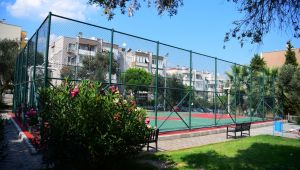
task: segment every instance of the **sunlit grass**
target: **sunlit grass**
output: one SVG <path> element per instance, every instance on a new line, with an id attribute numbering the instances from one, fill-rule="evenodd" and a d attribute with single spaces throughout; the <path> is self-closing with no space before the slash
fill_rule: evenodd
<path id="1" fill-rule="evenodd" d="M 300 165 L 299 161 L 300 155 L 300 140 L 277 137 L 266 135 L 262 135 L 260 136 L 250 137 L 214 144 L 207 145 L 193 148 L 166 152 L 160 152 L 147 157 L 146 159 L 165 161 L 172 162 L 172 166 L 168 169 L 212 169 L 216 170 L 220 169 L 253 169 L 257 170 L 264 169 L 300 169 Z"/>

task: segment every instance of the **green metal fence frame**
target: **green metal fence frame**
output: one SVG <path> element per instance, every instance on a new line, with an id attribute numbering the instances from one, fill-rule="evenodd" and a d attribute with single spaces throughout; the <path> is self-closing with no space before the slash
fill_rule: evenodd
<path id="1" fill-rule="evenodd" d="M 47 23 L 46 47 L 45 48 L 44 77 L 43 76 L 44 88 L 49 86 L 48 82 L 50 78 L 48 75 L 48 69 L 49 65 L 48 63 L 49 47 L 52 22 L 52 17 L 55 17 L 101 29 L 107 30 L 111 32 L 111 36 L 110 43 L 111 43 L 109 59 L 109 80 L 108 85 L 112 85 L 112 66 L 113 54 L 114 34 L 117 33 L 156 44 L 156 56 L 160 55 L 160 47 L 161 45 L 189 53 L 189 89 L 186 97 L 188 97 L 189 117 L 188 122 L 185 122 L 177 112 L 176 113 L 186 125 L 189 130 L 193 129 L 191 107 L 192 109 L 192 97 L 194 93 L 192 82 L 193 54 L 199 56 L 209 58 L 214 60 L 214 81 L 213 102 L 214 124 L 211 126 L 218 126 L 217 117 L 217 100 L 222 100 L 218 97 L 217 86 L 218 82 L 217 79 L 218 61 L 227 62 L 225 63 L 231 64 L 236 67 L 238 66 L 247 68 L 250 72 L 249 90 L 251 95 L 249 97 L 250 113 L 247 115 L 250 115 L 251 121 L 255 110 L 252 110 L 253 102 L 253 97 L 252 70 L 247 66 L 228 61 L 215 57 L 174 46 L 145 38 L 111 29 L 80 21 L 76 20 L 53 14 L 50 12 L 41 25 L 33 35 L 29 41 L 30 43 L 35 37 L 34 54 L 33 76 L 31 81 L 27 80 L 28 64 L 29 47 L 28 43 L 18 56 L 16 62 L 16 66 L 14 88 L 13 108 L 13 112 L 16 113 L 21 109 L 21 118 L 24 124 L 26 123 L 24 117 L 24 108 L 33 107 L 38 107 L 37 90 L 35 86 L 36 80 L 36 63 L 39 34 L 39 30 Z M 154 102 L 155 114 L 155 126 L 158 127 L 158 75 L 158 57 L 157 56 L 156 63 L 154 92 L 155 104 Z M 229 113 L 233 121 L 236 122 L 237 118 L 237 97 L 240 97 L 236 90 L 240 85 L 240 81 L 237 80 L 237 76 L 234 72 L 233 85 L 235 89 L 234 96 L 234 110 Z M 274 118 L 277 113 L 282 111 L 275 110 L 275 104 L 280 105 L 279 100 L 275 95 L 275 86 L 272 90 L 273 100 L 272 98 L 273 104 L 272 113 Z M 262 95 L 261 99 L 264 106 L 265 103 L 264 94 L 265 96 L 264 87 L 265 83 L 263 74 L 263 79 L 260 88 L 262 88 Z M 30 93 L 28 97 L 28 87 L 30 87 Z M 274 76 L 272 82 L 275 83 L 275 78 Z M 227 111 L 226 105 L 223 104 Z M 262 113 L 266 113 L 264 109 Z M 234 115 L 234 118 L 231 116 Z M 231 95 L 231 93 L 227 95 Z"/>

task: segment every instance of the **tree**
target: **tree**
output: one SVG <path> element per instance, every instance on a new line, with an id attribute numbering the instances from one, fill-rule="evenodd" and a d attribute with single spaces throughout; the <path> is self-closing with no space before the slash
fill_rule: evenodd
<path id="1" fill-rule="evenodd" d="M 281 94 L 280 94 L 283 99 L 284 103 L 284 112 L 294 114 L 296 111 L 295 106 L 295 100 L 292 100 L 291 97 L 293 95 L 297 95 L 293 93 L 295 92 L 291 82 L 293 81 L 294 73 L 296 72 L 296 68 L 294 65 L 288 64 L 286 65 L 284 65 L 280 70 L 278 77 L 278 84 Z"/>
<path id="2" fill-rule="evenodd" d="M 83 56 L 82 65 L 84 66 L 80 68 L 75 68 L 78 69 L 78 77 L 82 79 L 88 79 L 94 81 L 105 81 L 106 77 L 106 76 L 109 72 L 109 64 L 110 52 L 105 51 L 103 52 L 98 52 L 97 51 L 96 56 Z M 113 56 L 112 65 L 111 74 L 116 74 L 118 66 L 118 65 L 117 61 L 116 61 Z"/>
<path id="3" fill-rule="evenodd" d="M 75 74 L 74 76 L 75 71 L 71 69 L 73 68 L 72 67 L 67 65 L 65 67 L 64 65 L 60 71 L 61 78 L 65 78 L 74 79 L 74 78 Z"/>
<path id="4" fill-rule="evenodd" d="M 10 85 L 13 81 L 16 58 L 17 55 L 19 50 L 19 45 L 16 41 L 5 39 L 4 39 L 0 41 L 0 94 L 2 97 L 3 92 L 7 89 L 8 89 Z M 0 96 L 0 102 L 2 99 Z"/>
<path id="5" fill-rule="evenodd" d="M 228 2 L 232 2 L 238 5 L 238 11 L 244 14 L 244 17 L 239 20 L 233 21 L 234 28 L 227 32 L 225 36 L 224 42 L 229 41 L 231 37 L 240 41 L 241 46 L 243 46 L 244 42 L 250 40 L 251 43 L 261 43 L 264 36 L 271 31 L 272 28 L 278 28 L 282 31 L 290 31 L 295 38 L 300 38 L 300 0 L 227 0 Z"/>
<path id="6" fill-rule="evenodd" d="M 232 66 L 232 71 L 230 72 L 226 72 L 227 75 L 231 83 L 231 93 L 233 93 L 235 97 L 233 98 L 232 99 L 231 104 L 234 100 L 234 102 L 238 108 L 239 107 L 242 111 L 246 109 L 246 102 L 243 97 L 249 95 L 250 84 L 249 82 L 250 78 L 248 69 L 246 68 L 248 67 L 240 66 Z"/>
<path id="7" fill-rule="evenodd" d="M 104 14 L 108 16 L 108 19 L 112 19 L 115 14 L 114 11 L 116 8 L 120 8 L 121 13 L 123 14 L 127 13 L 129 17 L 130 16 L 134 16 L 133 15 L 135 11 L 140 9 L 141 5 L 139 1 L 137 0 L 109 0 L 111 1 L 103 0 L 88 0 L 89 4 L 95 4 L 103 8 L 104 10 Z M 183 5 L 183 0 L 155 0 L 154 3 L 157 9 L 159 15 L 162 15 L 165 11 L 171 16 L 176 15 L 177 13 L 177 8 Z M 147 4 L 149 8 L 153 2 L 153 0 L 147 0 Z"/>
<path id="8" fill-rule="evenodd" d="M 150 73 L 143 69 L 139 68 L 129 68 L 121 77 L 125 85 L 126 89 L 131 90 L 134 94 L 135 95 L 140 91 L 148 91 L 150 84 L 151 86 L 152 80 L 152 76 Z"/>
<path id="9" fill-rule="evenodd" d="M 266 65 L 265 61 L 257 54 L 256 53 L 252 59 L 251 58 L 250 66 L 251 70 L 256 71 L 260 71 L 264 69 Z"/>
<path id="10" fill-rule="evenodd" d="M 290 85 L 292 88 L 292 90 L 290 92 L 289 97 L 292 102 L 293 100 L 294 105 L 293 106 L 295 111 L 295 115 L 296 114 L 300 116 L 300 97 L 299 99 L 300 93 L 300 83 L 299 85 L 300 79 L 300 68 L 298 67 L 294 73 L 291 82 L 290 80 Z"/>
<path id="11" fill-rule="evenodd" d="M 187 93 L 188 91 L 188 87 L 183 84 L 183 82 L 182 77 L 176 76 L 177 75 L 173 75 L 167 79 L 167 94 L 166 98 L 167 100 L 171 106 L 175 106 L 179 104 L 179 103 Z M 187 104 L 188 102 L 188 98 L 187 96 L 181 104 L 181 106 L 188 106 Z"/>
<path id="12" fill-rule="evenodd" d="M 270 32 L 272 28 L 278 28 L 284 31 L 291 31 L 294 37 L 299 38 L 300 36 L 300 1 L 296 0 L 283 0 L 285 1 L 273 0 L 227 0 L 228 2 L 232 2 L 238 6 L 238 11 L 245 16 L 239 20 L 233 22 L 234 27 L 225 34 L 224 42 L 229 41 L 232 37 L 240 41 L 241 46 L 243 46 L 244 42 L 250 40 L 251 43 L 261 43 L 264 35 Z M 108 19 L 112 19 L 115 14 L 114 10 L 119 7 L 122 14 L 128 14 L 128 16 L 133 16 L 134 12 L 140 9 L 141 5 L 137 0 L 88 0 L 89 4 L 95 4 L 103 8 L 103 13 L 108 16 Z M 160 16 L 166 11 L 171 16 L 176 15 L 180 6 L 183 6 L 183 0 L 155 0 L 154 3 Z M 146 1 L 149 7 L 153 2 L 153 0 L 143 0 Z"/>
<path id="13" fill-rule="evenodd" d="M 290 41 L 288 41 L 287 44 L 287 49 L 285 55 L 286 60 L 285 61 L 285 65 L 288 64 L 290 64 L 296 66 L 298 65 L 296 59 L 295 55 L 295 51 L 292 50 L 293 47 Z"/>

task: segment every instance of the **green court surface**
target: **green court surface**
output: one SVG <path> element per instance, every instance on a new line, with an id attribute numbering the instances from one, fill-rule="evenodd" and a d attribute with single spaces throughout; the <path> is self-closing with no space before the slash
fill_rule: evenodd
<path id="1" fill-rule="evenodd" d="M 167 131 L 184 130 L 189 129 L 189 125 L 191 125 L 191 129 L 198 128 L 217 126 L 220 126 L 234 123 L 235 122 L 239 123 L 246 122 L 257 122 L 264 121 L 264 119 L 259 117 L 239 116 L 232 115 L 226 114 L 201 113 L 192 112 L 191 115 L 191 120 L 190 117 L 189 112 L 177 112 L 178 114 L 174 112 L 158 112 L 157 115 L 157 126 L 160 130 L 162 132 Z M 150 122 L 151 126 L 155 126 L 155 113 L 153 112 L 148 112 L 148 117 L 150 118 Z"/>

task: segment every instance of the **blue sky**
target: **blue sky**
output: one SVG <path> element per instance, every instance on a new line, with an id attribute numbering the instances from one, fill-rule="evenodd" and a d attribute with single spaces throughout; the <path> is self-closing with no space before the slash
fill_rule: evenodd
<path id="1" fill-rule="evenodd" d="M 151 8 L 143 7 L 138 11 L 137 10 L 132 18 L 125 15 L 121 15 L 119 11 L 115 11 L 116 15 L 113 20 L 108 21 L 106 16 L 102 15 L 102 10 L 95 6 L 91 6 L 87 5 L 87 0 L 2 0 L 0 3 L 0 19 L 5 19 L 7 23 L 18 25 L 28 32 L 28 38 L 31 37 L 49 11 L 59 15 L 65 16 L 109 28 L 136 35 L 150 39 L 213 56 L 238 63 L 244 64 L 248 64 L 254 54 L 268 51 L 281 50 L 285 50 L 285 43 L 290 39 L 295 47 L 300 47 L 300 41 L 293 38 L 291 34 L 285 32 L 281 33 L 277 28 L 273 28 L 272 32 L 265 37 L 262 45 L 252 44 L 245 44 L 242 49 L 236 40 L 232 40 L 226 44 L 226 49 L 223 49 L 223 41 L 225 33 L 232 27 L 231 23 L 235 20 L 241 18 L 242 14 L 238 13 L 234 5 L 225 0 L 203 1 L 196 0 L 192 1 L 184 0 L 184 6 L 179 8 L 177 16 L 169 17 L 166 13 L 162 16 L 158 16 L 153 4 Z"/>

